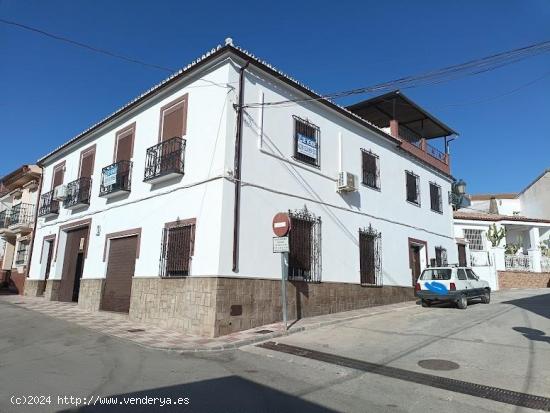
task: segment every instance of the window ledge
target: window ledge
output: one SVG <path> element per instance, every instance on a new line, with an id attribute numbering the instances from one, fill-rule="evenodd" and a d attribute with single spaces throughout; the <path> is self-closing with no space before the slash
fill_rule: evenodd
<path id="1" fill-rule="evenodd" d="M 421 206 L 421 204 L 419 203 L 414 202 L 407 200 L 406 201 L 406 202 L 412 205 L 420 208 Z"/>
<path id="2" fill-rule="evenodd" d="M 374 187 L 367 184 L 363 182 L 361 182 L 361 185 L 372 190 L 379 192 L 381 192 L 381 187 Z"/>
<path id="3" fill-rule="evenodd" d="M 432 212 L 439 213 L 437 214 L 443 215 L 443 211 L 435 210 L 436 209 L 431 209 Z"/>
<path id="4" fill-rule="evenodd" d="M 320 164 L 315 164 L 304 161 L 299 159 L 294 156 L 290 157 L 296 162 L 301 164 L 306 165 L 319 170 L 321 169 Z"/>

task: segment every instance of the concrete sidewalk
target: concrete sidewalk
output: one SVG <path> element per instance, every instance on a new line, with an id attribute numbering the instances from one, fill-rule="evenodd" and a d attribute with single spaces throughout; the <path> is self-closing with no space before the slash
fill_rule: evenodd
<path id="1" fill-rule="evenodd" d="M 48 301 L 43 298 L 14 295 L 0 296 L 1 301 L 73 323 L 107 335 L 130 341 L 136 344 L 150 348 L 176 351 L 184 353 L 193 352 L 204 352 L 228 350 L 302 331 L 310 330 L 334 324 L 390 312 L 405 310 L 416 306 L 414 301 L 400 303 L 314 317 L 291 321 L 289 330 L 285 331 L 282 322 L 275 323 L 215 338 L 208 338 L 186 334 L 183 330 L 163 328 L 130 320 L 127 314 L 102 311 L 96 312 L 89 312 L 78 308 L 77 304 L 54 301 Z"/>

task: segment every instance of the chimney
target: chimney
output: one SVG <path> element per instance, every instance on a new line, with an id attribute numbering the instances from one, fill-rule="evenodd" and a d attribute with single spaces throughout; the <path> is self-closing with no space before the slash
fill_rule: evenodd
<path id="1" fill-rule="evenodd" d="M 493 196 L 492 198 L 491 196 L 489 207 L 489 213 L 492 214 L 498 215 L 499 213 L 497 202 L 496 198 Z"/>

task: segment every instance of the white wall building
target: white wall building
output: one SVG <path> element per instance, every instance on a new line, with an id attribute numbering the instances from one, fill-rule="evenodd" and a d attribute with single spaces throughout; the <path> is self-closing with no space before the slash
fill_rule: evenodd
<path id="1" fill-rule="evenodd" d="M 550 190 L 549 170 L 545 172 L 519 193 L 470 195 L 471 205 L 455 212 L 455 237 L 460 240 L 464 240 L 468 246 L 468 262 L 473 266 L 492 283 L 492 288 L 500 287 L 497 272 L 525 272 L 532 275 L 526 279 L 537 281 L 527 285 L 524 278 L 513 277 L 509 274 L 504 275 L 505 287 L 548 286 L 550 276 L 546 275 L 539 277 L 533 274 L 550 272 L 550 209 L 548 205 Z M 487 240 L 487 233 L 494 224 L 497 229 L 505 229 L 505 236 L 496 248 Z"/>
<path id="2" fill-rule="evenodd" d="M 380 101 L 370 100 L 346 109 L 333 104 L 229 42 L 174 75 L 40 160 L 44 170 L 39 218 L 27 293 L 38 292 L 46 281 L 46 298 L 76 302 L 84 308 L 129 311 L 132 318 L 186 329 L 196 334 L 217 335 L 280 320 L 281 256 L 272 252 L 272 217 L 278 212 L 292 212 L 289 294 L 290 316 L 311 316 L 411 298 L 414 278 L 431 260 L 457 262 L 451 207 L 447 201 L 451 185 L 448 154 L 428 144 L 426 140 L 455 133 L 397 92 L 385 99 L 397 99 L 408 110 L 387 115 Z M 336 191 L 341 171 L 355 175 L 354 190 Z"/>

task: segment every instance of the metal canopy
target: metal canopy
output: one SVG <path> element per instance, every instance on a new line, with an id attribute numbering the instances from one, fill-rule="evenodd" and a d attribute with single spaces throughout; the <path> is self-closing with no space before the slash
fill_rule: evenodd
<path id="1" fill-rule="evenodd" d="M 398 121 L 399 125 L 404 127 L 421 137 L 428 139 L 442 137 L 459 134 L 453 130 L 423 109 L 398 90 L 348 106 L 347 109 L 367 120 L 382 128 L 389 127 L 390 120 L 394 119 Z"/>

